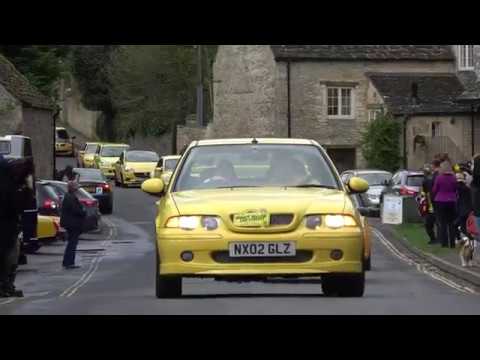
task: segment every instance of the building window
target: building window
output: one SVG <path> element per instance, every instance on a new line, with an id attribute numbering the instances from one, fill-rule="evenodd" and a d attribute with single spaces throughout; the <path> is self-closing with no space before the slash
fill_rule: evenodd
<path id="1" fill-rule="evenodd" d="M 474 52 L 473 45 L 458 45 L 458 58 L 459 70 L 473 70 L 474 68 Z"/>
<path id="2" fill-rule="evenodd" d="M 384 111 L 377 109 L 373 110 L 369 110 L 368 115 L 368 121 L 370 122 L 375 120 L 384 113 L 382 112 Z"/>
<path id="3" fill-rule="evenodd" d="M 353 88 L 333 87 L 329 87 L 327 95 L 328 99 L 328 116 L 331 118 L 353 118 Z"/>
<path id="4" fill-rule="evenodd" d="M 432 125 L 432 138 L 438 137 L 441 136 L 441 128 L 440 123 L 436 122 L 433 122 Z"/>

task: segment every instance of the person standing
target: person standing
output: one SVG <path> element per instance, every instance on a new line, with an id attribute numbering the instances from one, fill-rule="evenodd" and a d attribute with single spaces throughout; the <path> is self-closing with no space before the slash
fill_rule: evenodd
<path id="1" fill-rule="evenodd" d="M 435 244 L 437 243 L 437 239 L 435 231 L 435 224 L 436 222 L 431 195 L 433 179 L 432 168 L 425 166 L 424 169 L 424 180 L 422 184 L 422 205 L 424 205 L 425 209 L 423 209 L 422 214 L 424 218 L 425 225 L 425 229 L 430 239 L 429 245 Z"/>
<path id="2" fill-rule="evenodd" d="M 458 187 L 456 177 L 453 171 L 451 163 L 448 161 L 443 161 L 440 167 L 440 172 L 435 179 L 432 191 L 432 197 L 435 202 L 437 219 L 439 227 L 438 230 L 438 236 L 443 248 L 444 247 L 448 247 L 455 248 L 455 228 L 454 224 L 456 216 L 457 191 Z"/>
<path id="3" fill-rule="evenodd" d="M 86 216 L 86 212 L 75 194 L 78 190 L 79 186 L 76 182 L 70 181 L 68 184 L 68 192 L 65 196 L 62 204 L 61 225 L 67 232 L 67 247 L 66 245 L 63 261 L 63 266 L 66 270 L 79 268 L 79 266 L 75 265 L 75 261 L 76 251 L 80 235 L 82 234 L 83 223 Z"/>
<path id="4" fill-rule="evenodd" d="M 19 247 L 18 235 L 22 210 L 17 199 L 18 190 L 15 181 L 14 173 L 11 165 L 0 153 L 0 227 L 2 234 L 0 237 L 0 298 L 11 297 L 23 297 L 23 292 L 16 289 L 14 285 L 16 270 L 18 265 Z"/>
<path id="5" fill-rule="evenodd" d="M 480 154 L 478 154 L 473 158 L 472 165 L 472 178 L 471 187 L 472 202 L 473 214 L 475 218 L 477 233 L 480 228 Z M 476 241 L 476 249 L 474 253 L 477 257 L 479 252 L 478 247 L 480 239 L 477 236 Z"/>
<path id="6" fill-rule="evenodd" d="M 458 186 L 458 197 L 456 213 L 457 213 L 457 217 L 454 224 L 457 236 L 455 237 L 459 239 L 459 230 L 466 235 L 468 234 L 467 229 L 467 222 L 468 218 L 472 211 L 472 197 L 470 188 L 467 186 L 466 181 L 465 175 L 462 173 L 457 173 L 456 175 Z"/>

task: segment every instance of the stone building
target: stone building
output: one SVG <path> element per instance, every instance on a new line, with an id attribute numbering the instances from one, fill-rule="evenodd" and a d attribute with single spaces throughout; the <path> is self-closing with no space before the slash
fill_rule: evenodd
<path id="1" fill-rule="evenodd" d="M 405 167 L 418 168 L 437 152 L 448 152 L 459 161 L 470 157 L 480 134 L 480 125 L 475 128 L 478 116 L 472 112 L 471 98 L 480 97 L 479 87 L 480 45 L 224 45 L 219 47 L 214 67 L 214 120 L 204 129 L 191 124 L 179 128 L 177 142 L 180 148 L 192 140 L 203 138 L 242 137 L 247 136 L 311 138 L 324 145 L 340 170 L 367 166 L 360 150 L 361 134 L 367 124 L 380 111 L 390 112 L 405 126 L 401 138 Z"/>
<path id="2" fill-rule="evenodd" d="M 54 168 L 54 126 L 53 111 L 54 107 L 51 101 L 40 93 L 6 58 L 0 55 L 0 135 L 19 134 L 30 137 L 32 141 L 32 146 L 36 167 L 36 173 L 39 178 L 49 179 L 53 178 Z"/>

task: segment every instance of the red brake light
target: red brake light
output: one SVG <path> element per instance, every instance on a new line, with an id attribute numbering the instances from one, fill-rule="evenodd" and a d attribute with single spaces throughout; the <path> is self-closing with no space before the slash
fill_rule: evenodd
<path id="1" fill-rule="evenodd" d="M 416 195 L 416 191 L 410 189 L 405 187 L 401 187 L 403 188 L 400 188 L 399 194 L 403 196 L 409 196 Z"/>
<path id="2" fill-rule="evenodd" d="M 110 190 L 110 185 L 108 184 L 103 184 L 102 187 L 104 192 L 109 192 Z"/>
<path id="3" fill-rule="evenodd" d="M 45 200 L 43 204 L 43 208 L 51 210 L 57 209 L 58 207 L 57 203 L 56 202 L 49 199 L 47 200 Z"/>
<path id="4" fill-rule="evenodd" d="M 96 200 L 85 199 L 81 199 L 80 202 L 86 206 L 90 207 L 92 206 L 96 206 L 98 205 L 98 201 Z"/>

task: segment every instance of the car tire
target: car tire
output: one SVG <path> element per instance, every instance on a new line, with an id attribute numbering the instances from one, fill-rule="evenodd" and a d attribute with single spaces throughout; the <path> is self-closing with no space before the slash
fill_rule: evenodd
<path id="1" fill-rule="evenodd" d="M 325 296 L 330 297 L 363 297 L 365 288 L 365 272 L 359 274 L 329 275 L 322 277 L 322 290 Z"/>
<path id="2" fill-rule="evenodd" d="M 156 282 L 155 286 L 156 294 L 156 298 L 161 299 L 171 299 L 178 298 L 182 296 L 182 278 L 174 276 L 161 276 L 159 270 L 160 261 L 159 260 L 158 250 L 156 250 L 156 259 L 157 257 L 156 266 Z"/>
<path id="3" fill-rule="evenodd" d="M 102 208 L 101 213 L 104 214 L 109 215 L 113 213 L 113 206 L 114 205 L 110 204 Z"/>

